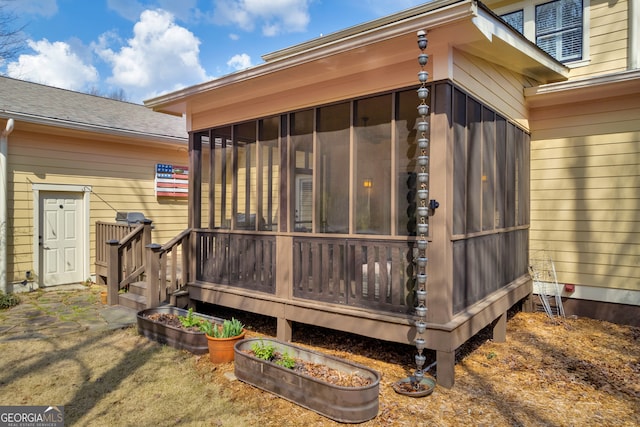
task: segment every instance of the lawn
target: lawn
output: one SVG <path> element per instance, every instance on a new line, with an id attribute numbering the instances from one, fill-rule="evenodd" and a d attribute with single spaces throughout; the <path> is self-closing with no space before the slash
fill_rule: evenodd
<path id="1" fill-rule="evenodd" d="M 494 343 L 483 333 L 462 348 L 455 370 L 457 384 L 450 390 L 438 386 L 430 397 L 414 398 L 396 394 L 390 386 L 413 369 L 413 347 L 377 341 L 352 335 L 299 325 L 294 328 L 294 342 L 371 367 L 382 374 L 379 415 L 361 426 L 640 426 L 640 329 L 587 319 L 568 319 L 554 323 L 542 313 L 517 313 L 508 320 L 507 343 Z M 320 426 L 338 424 L 312 412 L 233 379 L 233 364 L 212 365 L 206 356 L 196 356 L 151 342 L 137 334 L 135 327 L 111 332 L 72 334 L 53 340 L 19 340 L 0 343 L 0 405 L 64 405 L 66 425 L 91 426 Z M 247 337 L 272 335 L 274 328 L 269 319 L 241 318 L 251 328 Z"/>

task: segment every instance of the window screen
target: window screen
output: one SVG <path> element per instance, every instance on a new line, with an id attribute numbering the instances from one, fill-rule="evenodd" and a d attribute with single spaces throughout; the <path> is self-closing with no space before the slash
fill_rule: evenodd
<path id="1" fill-rule="evenodd" d="M 558 0 L 536 6 L 535 12 L 536 28 L 536 44 L 545 51 L 558 60 L 564 62 L 582 59 L 582 41 L 583 35 L 582 20 L 582 0 Z"/>
<path id="2" fill-rule="evenodd" d="M 502 19 L 515 29 L 522 34 L 524 33 L 524 10 L 518 10 L 500 16 Z"/>

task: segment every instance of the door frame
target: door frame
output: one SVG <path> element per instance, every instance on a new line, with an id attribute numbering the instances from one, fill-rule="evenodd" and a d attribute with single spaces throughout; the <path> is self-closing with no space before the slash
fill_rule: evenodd
<path id="1" fill-rule="evenodd" d="M 43 281 L 40 273 L 41 263 L 41 249 L 39 236 L 41 235 L 40 224 L 40 219 L 42 208 L 40 205 L 40 192 L 49 192 L 82 194 L 81 203 L 81 220 L 80 249 L 83 261 L 81 265 L 83 280 L 89 277 L 91 273 L 90 268 L 90 195 L 92 191 L 92 186 L 86 185 L 54 184 L 32 183 L 33 199 L 33 265 L 36 281 L 39 287 L 43 287 Z"/>

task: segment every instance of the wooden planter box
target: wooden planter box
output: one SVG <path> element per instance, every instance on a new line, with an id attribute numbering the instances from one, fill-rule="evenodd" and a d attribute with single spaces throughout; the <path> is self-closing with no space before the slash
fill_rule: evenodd
<path id="1" fill-rule="evenodd" d="M 238 342 L 235 346 L 235 375 L 240 380 L 281 397 L 336 421 L 347 423 L 361 423 L 376 417 L 379 409 L 379 389 L 380 375 L 375 371 L 363 366 L 335 357 L 299 347 L 293 344 L 266 338 L 252 338 Z M 247 353 L 255 342 L 260 342 L 273 345 L 278 353 L 286 352 L 293 358 L 322 364 L 346 374 L 356 373 L 372 382 L 366 387 L 346 387 L 333 385 L 312 377 L 261 359 Z"/>
<path id="2" fill-rule="evenodd" d="M 171 306 L 165 306 L 140 311 L 137 315 L 137 326 L 139 334 L 157 342 L 168 345 L 177 349 L 183 349 L 195 354 L 204 354 L 208 353 L 208 344 L 206 336 L 203 332 L 190 331 L 157 322 L 150 319 L 146 316 L 156 313 L 171 314 L 182 316 L 186 316 L 189 311 Z M 203 318 L 215 323 L 221 323 L 225 320 L 197 313 L 197 317 Z"/>

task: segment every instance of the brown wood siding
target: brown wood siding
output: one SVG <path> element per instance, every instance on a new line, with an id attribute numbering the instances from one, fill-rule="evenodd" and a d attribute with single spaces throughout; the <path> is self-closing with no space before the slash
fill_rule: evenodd
<path id="1" fill-rule="evenodd" d="M 554 260 L 559 282 L 586 285 L 605 288 L 640 290 L 640 220 L 637 213 L 640 209 L 640 178 L 638 166 L 640 162 L 640 105 L 636 96 L 625 96 L 603 101 L 533 109 L 531 201 L 532 206 L 531 251 L 546 250 Z"/>

